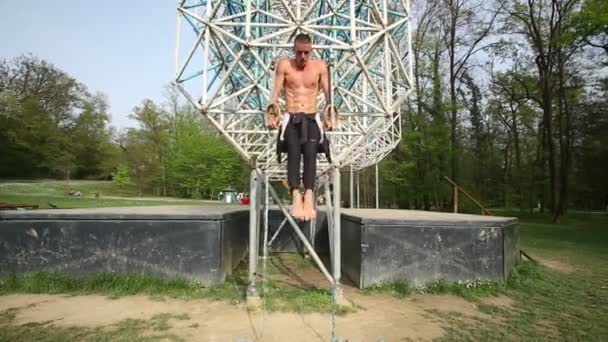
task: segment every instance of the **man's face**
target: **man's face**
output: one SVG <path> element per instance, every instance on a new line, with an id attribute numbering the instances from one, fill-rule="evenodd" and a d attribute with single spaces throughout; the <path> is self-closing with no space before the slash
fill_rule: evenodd
<path id="1" fill-rule="evenodd" d="M 294 49 L 295 59 L 296 65 L 301 68 L 305 67 L 309 59 L 311 51 L 312 51 L 312 44 L 310 43 L 300 42 L 296 42 L 294 45 Z"/>

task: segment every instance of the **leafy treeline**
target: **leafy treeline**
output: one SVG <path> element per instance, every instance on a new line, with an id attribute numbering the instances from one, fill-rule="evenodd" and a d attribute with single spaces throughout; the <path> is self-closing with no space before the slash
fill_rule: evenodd
<path id="1" fill-rule="evenodd" d="M 399 147 L 380 165 L 381 205 L 405 208 L 450 210 L 453 200 L 452 188 L 446 180 L 447 175 L 488 207 L 518 207 L 525 211 L 536 208 L 553 213 L 556 220 L 567 208 L 604 209 L 608 203 L 608 2 L 604 0 L 425 0 L 411 3 L 414 26 L 411 56 L 415 63 L 412 98 L 403 109 L 403 136 Z M 189 197 L 210 196 L 228 185 L 244 189 L 247 183 L 245 166 L 232 149 L 187 106 L 179 102 L 176 93 L 169 91 L 167 103 L 161 105 L 145 99 L 131 114 L 140 125 L 119 133 L 108 127 L 107 103 L 103 96 L 90 94 L 83 85 L 56 68 L 30 55 L 0 64 L 0 177 L 54 177 L 109 178 L 126 186 L 132 184 L 142 193 Z M 363 170 L 360 176 L 362 206 L 372 206 L 375 201 L 373 170 Z M 472 204 L 460 195 L 461 208 Z M 344 177 L 343 191 L 348 191 L 348 177 Z"/>
<path id="2" fill-rule="evenodd" d="M 45 61 L 30 55 L 26 55 L 0 62 L 0 177 L 18 179 L 30 178 L 93 179 L 112 179 L 124 187 L 133 187 L 141 194 L 174 195 L 182 197 L 211 197 L 226 186 L 244 188 L 244 165 L 230 147 L 220 139 L 216 133 L 206 128 L 196 113 L 178 101 L 175 93 L 168 91 L 168 103 L 161 106 L 147 99 L 133 110 L 131 117 L 138 122 L 138 128 L 132 128 L 119 132 L 109 126 L 108 104 L 103 94 L 91 94 L 85 86 L 61 70 Z"/>
<path id="3" fill-rule="evenodd" d="M 0 177 L 43 177 L 53 175 L 80 177 L 107 175 L 113 166 L 116 154 L 110 139 L 113 133 L 107 127 L 108 118 L 106 99 L 100 94 L 90 94 L 84 85 L 57 68 L 44 61 L 28 55 L 9 61 L 0 61 Z"/>
<path id="4" fill-rule="evenodd" d="M 528 0 L 520 1 L 448 0 L 412 2 L 416 28 L 413 37 L 413 56 L 417 69 L 414 78 L 414 99 L 403 112 L 403 138 L 399 147 L 381 166 L 383 182 L 383 203 L 414 208 L 451 208 L 452 188 L 443 177 L 448 176 L 489 206 L 519 207 L 523 210 L 540 207 L 553 213 L 556 220 L 567 208 L 604 209 L 608 203 L 608 77 L 608 3 L 604 0 Z"/>

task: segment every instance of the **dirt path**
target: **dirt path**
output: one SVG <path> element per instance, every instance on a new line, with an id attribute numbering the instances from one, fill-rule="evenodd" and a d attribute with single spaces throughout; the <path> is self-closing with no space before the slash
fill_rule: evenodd
<path id="1" fill-rule="evenodd" d="M 17 308 L 14 324 L 21 324 L 47 322 L 51 325 L 62 326 L 95 327 L 108 326 L 127 319 L 147 320 L 159 314 L 187 315 L 188 319 L 183 320 L 171 319 L 168 332 L 181 337 L 188 341 L 235 341 L 255 338 L 259 341 L 329 341 L 331 323 L 329 314 L 271 313 L 264 318 L 265 324 L 262 337 L 262 312 L 250 312 L 242 305 L 232 305 L 224 302 L 167 300 L 160 301 L 141 296 L 135 296 L 115 299 L 99 296 L 21 295 L 0 296 L 0 312 L 13 308 Z M 431 340 L 444 334 L 444 322 L 429 311 L 457 312 L 465 316 L 487 318 L 485 314 L 478 312 L 474 304 L 453 296 L 433 296 L 421 295 L 401 300 L 382 295 L 366 296 L 352 293 L 348 298 L 358 307 L 357 312 L 336 319 L 337 336 L 345 337 L 350 341 L 399 341 L 409 338 L 415 340 Z"/>

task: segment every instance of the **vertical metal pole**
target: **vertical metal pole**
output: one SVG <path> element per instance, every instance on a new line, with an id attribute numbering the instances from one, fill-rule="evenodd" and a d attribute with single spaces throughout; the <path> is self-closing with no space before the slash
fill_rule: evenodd
<path id="1" fill-rule="evenodd" d="M 340 191 L 341 193 L 340 184 L 340 171 L 338 166 L 334 166 L 333 169 L 334 194 L 333 209 L 333 239 L 334 243 L 333 258 L 333 266 L 332 268 L 334 281 L 336 286 L 336 291 L 340 291 L 341 296 L 341 288 L 339 288 L 339 283 L 341 276 L 341 241 L 340 243 L 341 235 L 341 215 L 340 210 L 341 204 Z"/>
<path id="2" fill-rule="evenodd" d="M 268 228 L 269 214 L 269 185 L 270 187 L 269 180 L 269 176 L 265 174 L 264 179 L 264 226 L 263 252 L 264 258 L 267 258 L 268 252 L 268 234 L 269 226 Z"/>
<path id="3" fill-rule="evenodd" d="M 360 207 L 360 172 L 362 171 L 358 171 L 356 174 L 357 184 L 356 183 L 357 189 L 356 199 L 357 203 L 356 208 L 359 209 Z"/>
<path id="4" fill-rule="evenodd" d="M 210 39 L 210 29 L 208 25 L 205 29 L 205 34 L 204 38 L 205 40 L 203 54 L 203 79 L 202 84 L 203 82 L 202 97 L 202 101 L 205 105 L 207 103 L 208 95 L 208 87 L 209 89 L 208 80 L 208 75 L 209 65 L 210 57 L 209 59 Z M 212 4 L 212 0 L 208 0 L 205 10 L 205 19 L 210 20 Z"/>
<path id="5" fill-rule="evenodd" d="M 385 99 L 386 107 L 390 108 L 392 104 L 392 89 L 391 74 L 392 70 L 391 65 L 391 59 L 389 39 L 389 33 L 387 30 L 384 37 L 384 61 L 385 85 L 384 89 L 385 93 Z M 383 21 L 385 30 L 389 26 L 388 17 L 388 5 L 387 0 L 383 0 Z M 390 114 L 389 112 L 385 114 Z"/>
<path id="6" fill-rule="evenodd" d="M 408 17 L 407 32 L 408 30 L 408 49 L 407 51 L 409 63 L 409 71 L 410 75 L 407 79 L 410 81 L 410 85 L 414 84 L 413 83 L 414 72 L 413 67 L 414 69 L 413 63 L 414 65 L 411 39 L 412 35 L 411 24 L 411 18 L 412 20 L 411 11 L 410 0 L 406 0 L 406 9 Z"/>
<path id="7" fill-rule="evenodd" d="M 264 175 L 264 180 L 263 184 L 264 188 L 264 222 L 263 226 L 264 230 L 263 246 L 263 250 L 262 281 L 263 282 L 262 287 L 262 324 L 260 337 L 263 337 L 266 325 L 265 326 L 266 306 L 266 297 L 268 290 L 268 275 L 267 271 L 268 253 L 268 232 L 269 228 L 268 226 L 269 204 L 269 188 L 270 184 L 268 174 Z"/>
<path id="8" fill-rule="evenodd" d="M 356 0 L 350 0 L 350 28 L 350 32 L 351 44 L 355 44 L 357 40 L 356 31 L 356 24 L 355 17 L 356 19 L 355 12 L 355 4 Z"/>
<path id="9" fill-rule="evenodd" d="M 301 18 L 301 0 L 296 0 L 296 20 L 298 20 L 298 22 Z"/>
<path id="10" fill-rule="evenodd" d="M 334 253 L 333 255 L 334 247 L 333 249 L 334 239 L 334 232 L 333 234 L 334 228 L 334 215 L 331 195 L 330 186 L 330 180 L 324 184 L 325 191 L 326 205 L 326 209 L 328 225 L 328 236 L 330 252 L 331 259 L 332 271 L 333 273 L 333 261 Z"/>
<path id="11" fill-rule="evenodd" d="M 174 76 L 177 82 L 177 78 L 179 71 L 179 59 L 180 43 L 181 39 L 182 23 L 182 15 L 178 10 L 177 15 L 176 44 L 174 58 L 174 71 L 175 75 Z M 182 0 L 177 1 L 178 5 L 178 9 L 181 7 Z"/>
<path id="12" fill-rule="evenodd" d="M 247 289 L 247 297 L 258 297 L 259 295 L 255 284 L 257 260 L 257 232 L 258 222 L 257 211 L 257 190 L 258 186 L 256 169 L 253 169 L 250 174 L 250 200 L 249 234 L 249 285 Z"/>
<path id="13" fill-rule="evenodd" d="M 264 176 L 258 173 L 256 177 L 256 197 L 257 195 L 256 204 L 256 231 L 255 240 L 256 238 L 255 245 L 255 253 L 258 258 L 260 254 L 259 248 L 260 250 L 260 235 L 261 237 L 260 231 L 263 218 L 262 213 L 264 202 L 263 196 L 264 194 L 263 188 Z M 256 273 L 257 271 L 257 263 L 256 265 Z"/>
<path id="14" fill-rule="evenodd" d="M 376 163 L 375 168 L 375 193 L 376 205 L 376 209 L 380 208 L 379 207 L 379 185 L 378 178 L 379 180 L 378 173 L 378 163 Z"/>
<path id="15" fill-rule="evenodd" d="M 249 42 L 251 35 L 251 0 L 245 0 L 245 37 L 244 37 L 246 42 Z"/>
<path id="16" fill-rule="evenodd" d="M 351 164 L 350 171 L 350 175 L 349 179 L 350 183 L 350 190 L 349 188 L 350 194 L 350 208 L 355 208 L 354 197 L 354 182 L 353 175 L 354 177 L 353 168 Z"/>

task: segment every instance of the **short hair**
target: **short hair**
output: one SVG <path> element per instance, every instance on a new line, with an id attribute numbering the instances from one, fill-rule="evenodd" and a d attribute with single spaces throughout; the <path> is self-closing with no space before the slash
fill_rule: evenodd
<path id="1" fill-rule="evenodd" d="M 294 40 L 294 44 L 298 42 L 305 43 L 312 43 L 312 41 L 309 35 L 302 33 L 301 33 L 297 35 L 296 36 Z"/>

